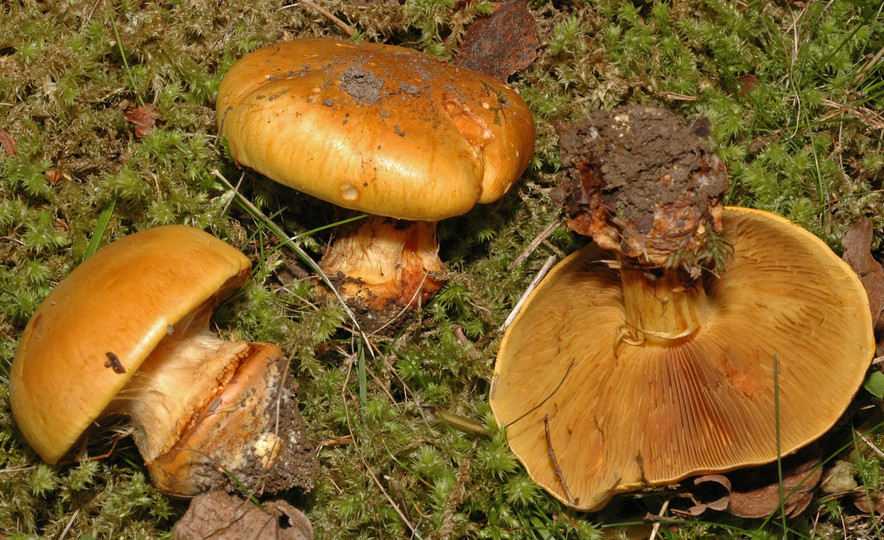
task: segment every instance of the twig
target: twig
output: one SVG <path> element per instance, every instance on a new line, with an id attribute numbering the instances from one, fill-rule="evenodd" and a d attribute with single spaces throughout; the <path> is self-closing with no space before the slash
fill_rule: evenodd
<path id="1" fill-rule="evenodd" d="M 352 363 L 349 363 L 346 377 L 342 385 L 341 396 L 344 407 L 348 430 L 353 439 L 353 445 L 365 470 L 370 476 L 389 503 L 412 533 L 415 538 L 422 539 L 419 532 L 387 492 L 374 473 L 365 458 L 358 443 L 353 433 L 346 392 L 348 392 L 347 386 L 352 372 Z"/>
<path id="2" fill-rule="evenodd" d="M 855 434 L 880 457 L 884 457 L 884 452 L 880 449 L 869 439 L 860 432 L 855 429 Z"/>
<path id="3" fill-rule="evenodd" d="M 652 527 L 651 533 L 648 540 L 655 540 L 660 528 L 661 522 L 660 520 L 656 520 Z M 671 500 L 667 498 L 664 502 L 658 514 L 658 518 L 663 518 L 668 508 L 670 501 Z"/>
<path id="4" fill-rule="evenodd" d="M 311 0 L 301 0 L 301 3 L 305 4 L 313 9 L 331 21 L 343 30 L 349 37 L 353 37 L 357 33 L 352 27 L 336 16 L 324 8 L 315 3 Z"/>
<path id="5" fill-rule="evenodd" d="M 82 505 L 76 509 L 70 519 L 61 533 L 58 540 L 63 540 L 71 528 L 82 507 Z"/>
<path id="6" fill-rule="evenodd" d="M 520 255 L 511 263 L 507 266 L 507 270 L 511 271 L 516 267 L 532 253 L 562 222 L 562 218 L 558 218 L 550 224 L 534 238 Z"/>
<path id="7" fill-rule="evenodd" d="M 578 500 L 573 498 L 563 476 L 553 449 L 551 438 L 548 418 L 548 414 L 546 414 L 542 417 L 544 424 L 546 441 L 548 448 L 548 454 L 552 462 L 554 469 L 554 474 L 561 483 L 569 504 L 573 506 L 577 504 Z"/>
<path id="8" fill-rule="evenodd" d="M 552 255 L 547 258 L 547 259 L 537 274 L 523 294 L 503 324 L 500 329 L 505 330 L 510 325 L 521 309 L 527 298 L 530 295 L 550 269 L 555 261 L 556 257 Z"/>
<path id="9" fill-rule="evenodd" d="M 227 212 L 231 204 L 236 197 L 239 192 L 239 189 L 245 176 L 245 172 L 243 171 L 240 176 L 239 180 L 238 180 L 236 185 L 232 189 L 232 195 L 220 212 L 220 216 L 224 216 Z"/>

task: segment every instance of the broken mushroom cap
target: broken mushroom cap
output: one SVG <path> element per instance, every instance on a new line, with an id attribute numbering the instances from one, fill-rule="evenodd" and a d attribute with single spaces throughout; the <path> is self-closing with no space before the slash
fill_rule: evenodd
<path id="1" fill-rule="evenodd" d="M 233 159 L 281 183 L 344 208 L 371 214 L 370 219 L 337 230 L 338 237 L 320 264 L 327 275 L 340 274 L 345 282 L 339 290 L 345 299 L 353 299 L 370 311 L 427 298 L 441 286 L 427 275 L 443 268 L 435 236 L 435 222 L 470 211 L 476 203 L 489 203 L 501 197 L 527 168 L 533 153 L 535 133 L 531 111 L 515 91 L 495 79 L 450 64 L 420 52 L 395 46 L 318 38 L 289 41 L 265 47 L 244 57 L 228 71 L 219 88 L 216 106 L 220 133 L 226 135 Z M 396 219 L 430 223 L 416 225 Z"/>
<path id="2" fill-rule="evenodd" d="M 227 136 L 232 158 L 276 181 L 342 207 L 399 219 L 436 221 L 467 212 L 477 203 L 489 203 L 500 198 L 527 167 L 534 149 L 534 125 L 530 109 L 514 91 L 501 82 L 410 49 L 389 45 L 318 38 L 284 42 L 261 48 L 236 62 L 222 80 L 216 102 L 219 131 Z"/>
<path id="3" fill-rule="evenodd" d="M 819 239 L 785 219 L 759 210 L 725 207 L 721 234 L 733 247 L 733 256 L 723 277 L 707 274 L 695 281 L 666 279 L 666 274 L 644 273 L 640 302 L 658 305 L 642 308 L 645 315 L 657 311 L 659 319 L 684 319 L 691 323 L 677 334 L 625 327 L 632 316 L 623 299 L 632 274 L 610 266 L 610 255 L 593 243 L 564 260 L 540 283 L 506 332 L 497 359 L 490 401 L 497 421 L 505 427 L 508 442 L 533 479 L 566 505 L 579 510 L 598 510 L 616 493 L 675 482 L 691 475 L 718 472 L 771 462 L 817 439 L 838 420 L 863 381 L 875 348 L 866 294 L 856 274 Z"/>
<path id="4" fill-rule="evenodd" d="M 285 379 L 288 367 L 276 345 L 220 340 L 207 330 L 212 308 L 247 279 L 251 266 L 248 259 L 232 247 L 201 230 L 175 225 L 146 230 L 126 237 L 98 251 L 70 273 L 43 301 L 25 328 L 12 365 L 10 381 L 10 406 L 23 436 L 46 462 L 54 464 L 81 450 L 87 432 L 95 432 L 99 426 L 115 425 L 113 418 L 128 416 L 133 436 L 158 489 L 184 497 L 225 484 L 227 477 L 219 468 L 225 467 L 251 488 L 261 482 L 278 489 L 313 483 L 298 472 L 275 474 L 301 452 L 313 459 L 300 416 L 280 422 L 291 429 L 290 433 L 275 432 L 276 401 L 291 402 L 292 393 L 279 382 Z"/>

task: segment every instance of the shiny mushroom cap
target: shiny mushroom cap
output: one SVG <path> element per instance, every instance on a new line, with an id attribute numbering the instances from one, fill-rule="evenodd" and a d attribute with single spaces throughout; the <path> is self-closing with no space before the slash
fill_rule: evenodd
<path id="1" fill-rule="evenodd" d="M 704 300 L 693 306 L 700 325 L 679 336 L 648 336 L 645 343 L 621 339 L 625 317 L 622 275 L 605 263 L 610 256 L 593 244 L 563 260 L 540 284 L 507 331 L 499 350 L 490 402 L 498 422 L 505 427 L 509 444 L 534 480 L 564 503 L 579 510 L 598 510 L 615 494 L 646 486 L 667 484 L 695 474 L 726 471 L 777 460 L 777 440 L 784 456 L 820 437 L 840 417 L 864 379 L 875 348 L 866 293 L 854 272 L 814 235 L 780 217 L 756 210 L 728 207 L 723 212 L 723 236 L 733 247 L 733 256 L 723 277 L 707 275 L 703 280 Z"/>
<path id="2" fill-rule="evenodd" d="M 477 203 L 487 203 L 499 199 L 526 168 L 533 154 L 535 132 L 531 112 L 517 93 L 497 80 L 444 62 L 429 55 L 395 46 L 317 38 L 295 40 L 265 47 L 242 58 L 226 73 L 218 91 L 216 107 L 220 133 L 227 135 L 233 159 L 285 185 L 345 208 L 401 219 L 435 221 L 467 212 Z"/>
<path id="3" fill-rule="evenodd" d="M 249 260 L 233 247 L 200 230 L 179 225 L 151 229 L 130 235 L 103 248 L 76 268 L 47 296 L 26 326 L 13 361 L 10 382 L 11 408 L 18 425 L 27 441 L 46 462 L 55 463 L 65 455 L 136 374 L 142 364 L 164 337 L 192 319 L 207 317 L 214 305 L 246 280 L 251 266 Z"/>

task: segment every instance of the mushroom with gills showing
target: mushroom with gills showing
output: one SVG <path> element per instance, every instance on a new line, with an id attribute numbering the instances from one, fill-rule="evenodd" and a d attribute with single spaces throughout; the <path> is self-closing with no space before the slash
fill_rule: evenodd
<path id="1" fill-rule="evenodd" d="M 216 104 L 220 134 L 226 135 L 233 159 L 278 182 L 344 208 L 371 214 L 367 219 L 341 227 L 319 265 L 328 276 L 342 277 L 339 291 L 344 299 L 367 313 L 396 312 L 431 296 L 442 284 L 431 274 L 445 268 L 438 255 L 435 222 L 470 211 L 476 203 L 489 203 L 501 197 L 528 166 L 533 153 L 535 133 L 531 112 L 517 93 L 499 81 L 447 63 L 426 54 L 396 46 L 318 38 L 294 40 L 265 47 L 242 58 L 227 72 L 219 88 Z"/>
<path id="2" fill-rule="evenodd" d="M 586 122 L 560 123 L 563 163 L 569 180 L 563 189 L 570 226 L 578 231 L 591 232 L 596 242 L 567 257 L 545 277 L 506 331 L 496 362 L 489 403 L 510 445 L 533 479 L 558 499 L 576 510 L 599 510 L 617 493 L 673 483 L 692 475 L 720 472 L 772 462 L 817 439 L 838 420 L 862 383 L 875 349 L 867 296 L 856 274 L 816 236 L 783 218 L 763 211 L 721 205 L 727 187 L 721 162 L 704 147 L 690 127 L 663 110 L 637 106 L 593 114 Z"/>
<path id="3" fill-rule="evenodd" d="M 157 488 L 171 495 L 190 496 L 213 489 L 237 489 L 230 475 L 251 491 L 276 491 L 293 487 L 311 488 L 317 471 L 313 448 L 297 408 L 296 387 L 288 373 L 287 364 L 279 348 L 273 344 L 223 340 L 208 331 L 212 308 L 247 279 L 252 265 L 242 253 L 208 233 L 186 226 L 170 225 L 135 233 L 104 247 L 73 270 L 42 302 L 23 331 L 12 366 L 10 381 L 10 403 L 16 423 L 30 446 L 50 465 L 79 456 L 91 436 L 127 417 L 130 431 Z"/>

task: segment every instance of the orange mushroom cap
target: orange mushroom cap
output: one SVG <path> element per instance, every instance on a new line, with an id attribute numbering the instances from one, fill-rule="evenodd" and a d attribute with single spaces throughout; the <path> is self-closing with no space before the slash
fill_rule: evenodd
<path id="1" fill-rule="evenodd" d="M 682 336 L 672 336 L 649 343 L 624 342 L 621 334 L 625 318 L 621 274 L 606 264 L 607 254 L 593 243 L 559 263 L 532 294 L 502 339 L 489 402 L 499 423 L 506 427 L 507 441 L 534 480 L 561 501 L 579 510 L 598 510 L 616 493 L 675 482 L 691 475 L 723 471 L 775 461 L 779 450 L 785 456 L 823 435 L 839 418 L 862 383 L 875 349 L 867 296 L 856 274 L 817 237 L 781 217 L 761 211 L 726 206 L 723 217 L 723 237 L 733 245 L 733 256 L 723 277 L 704 277 L 705 301 L 695 307 L 701 326 Z"/>
<path id="2" fill-rule="evenodd" d="M 216 105 L 220 133 L 227 135 L 233 159 L 285 185 L 346 208 L 399 219 L 435 221 L 467 212 L 477 203 L 490 203 L 503 195 L 526 168 L 533 154 L 535 130 L 532 115 L 526 104 L 511 88 L 492 78 L 450 64 L 420 52 L 396 46 L 315 38 L 278 43 L 258 50 L 242 58 L 227 72 L 219 88 Z"/>
<path id="3" fill-rule="evenodd" d="M 26 326 L 13 361 L 10 382 L 10 403 L 19 427 L 29 444 L 49 463 L 56 463 L 75 443 L 137 372 L 141 364 L 182 318 L 192 314 L 202 306 L 209 308 L 245 281 L 251 267 L 250 261 L 239 251 L 205 232 L 186 226 L 173 225 L 150 229 L 130 235 L 103 248 L 72 271 L 43 301 Z"/>

